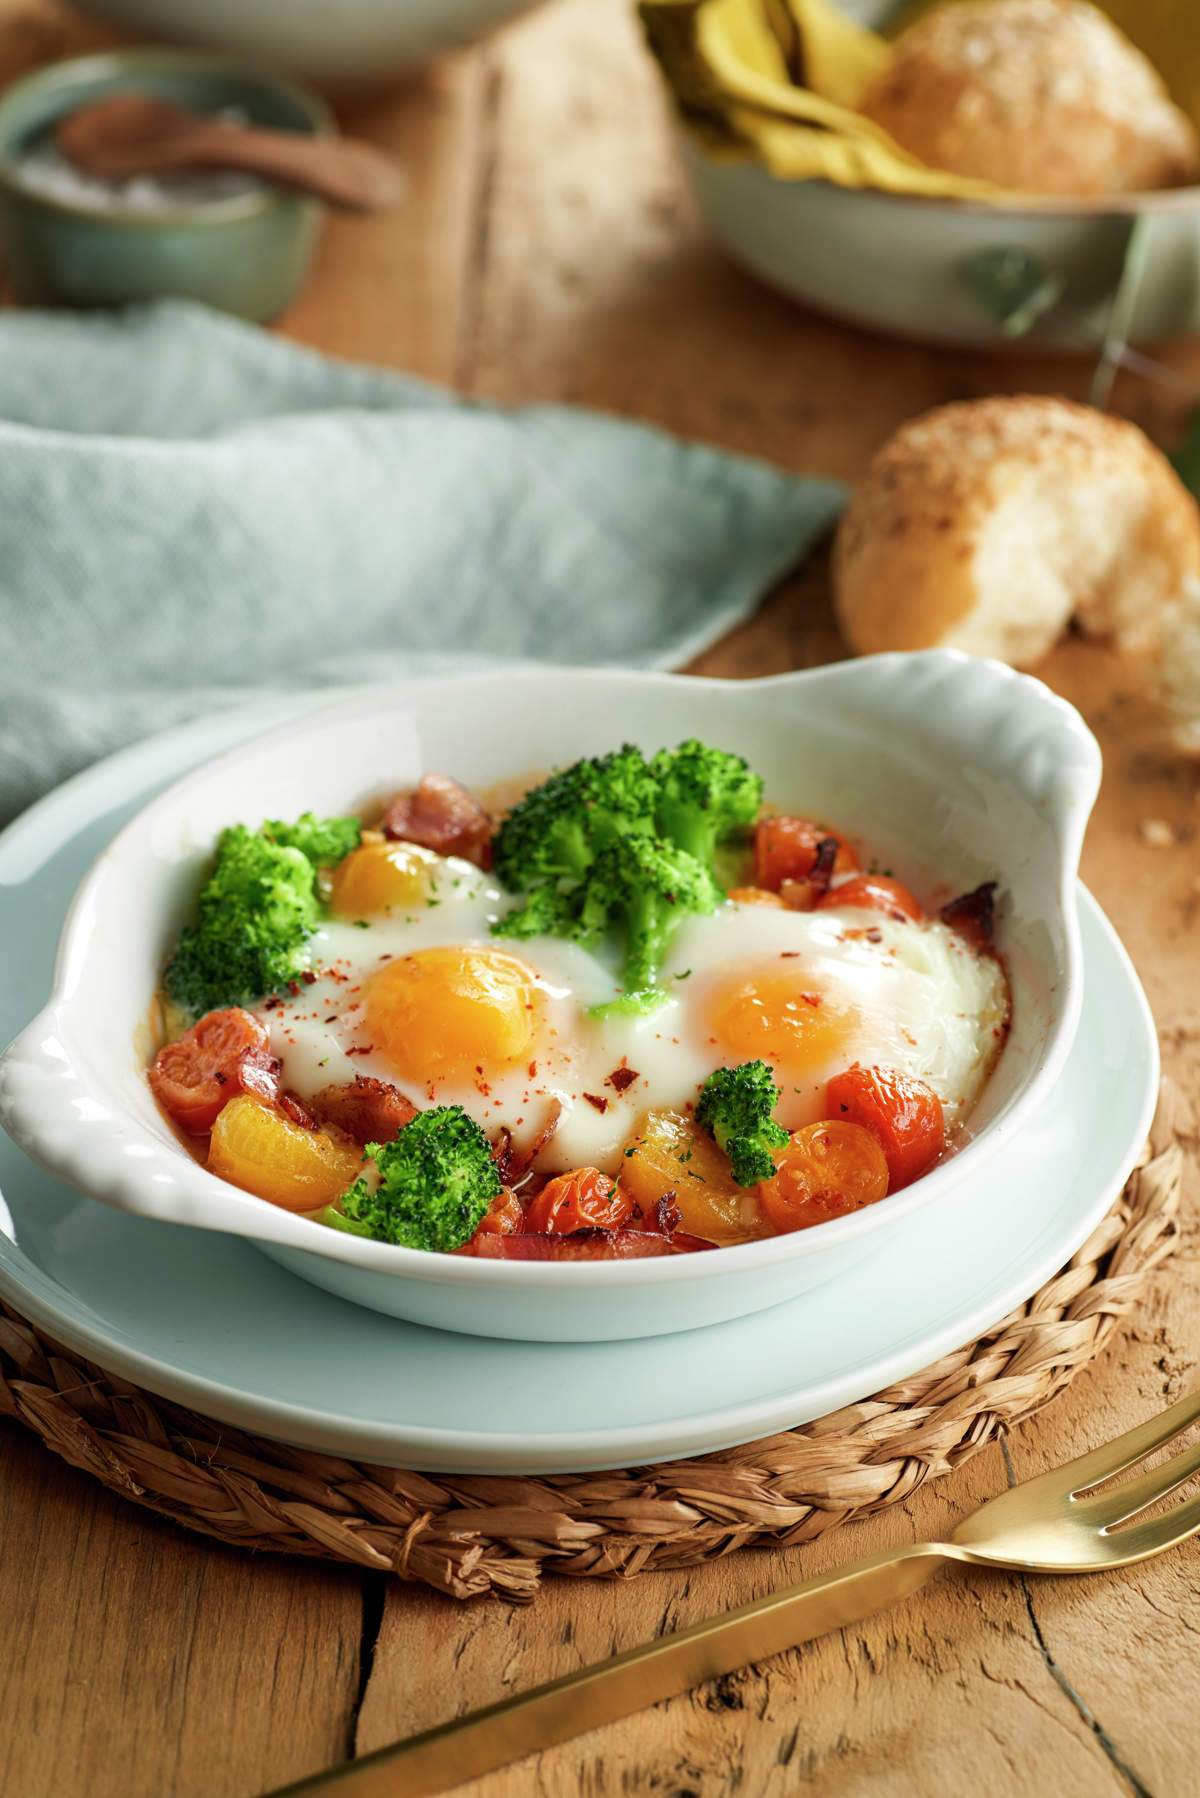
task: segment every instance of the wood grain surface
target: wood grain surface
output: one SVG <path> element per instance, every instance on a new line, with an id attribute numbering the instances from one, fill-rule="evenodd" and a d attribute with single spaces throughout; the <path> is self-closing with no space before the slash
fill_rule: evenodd
<path id="1" fill-rule="evenodd" d="M 0 1430 L 0 1793 L 37 1798 L 243 1798 L 872 1548 L 946 1530 L 964 1509 L 1142 1418 L 1196 1384 L 1200 1314 L 1193 1178 L 1180 1248 L 1113 1351 L 1019 1435 L 885 1515 L 787 1553 L 745 1553 L 696 1570 L 615 1586 L 552 1580 L 528 1610 L 490 1601 L 465 1608 L 372 1575 L 243 1556 L 169 1528 L 56 1463 L 14 1426 Z M 346 109 L 346 124 L 402 156 L 413 183 L 405 209 L 389 218 L 330 221 L 313 278 L 281 329 L 326 351 L 422 373 L 494 399 L 564 399 L 629 414 L 798 469 L 851 478 L 900 420 L 939 401 L 996 391 L 1087 391 L 1082 365 L 939 351 L 865 337 L 803 313 L 750 282 L 707 245 L 675 170 L 665 109 L 625 0 L 559 0 L 405 90 Z M 1027 1580 L 974 1573 L 943 1580 L 905 1607 L 467 1787 L 477 1797 L 828 1793 L 843 1798 L 973 1798 L 973 1794 L 1193 1798 L 1200 1737 L 1200 1636 L 1193 1601 L 1200 1549 L 1109 1578 Z M 1171 1073 L 1192 1093 L 1200 1070 L 1198 774 L 1167 754 L 1136 669 L 1102 648 L 1070 640 L 1041 672 L 1085 711 L 1104 743 L 1108 774 L 1085 854 L 1085 875 L 1119 928 L 1146 983 Z M 735 677 L 819 661 L 839 652 L 821 555 L 697 667 Z M 0 0 L 0 76 L 106 38 L 50 0 Z M 1170 381 L 1121 378 L 1115 404 L 1167 443 L 1200 385 L 1200 343 L 1167 352 Z"/>

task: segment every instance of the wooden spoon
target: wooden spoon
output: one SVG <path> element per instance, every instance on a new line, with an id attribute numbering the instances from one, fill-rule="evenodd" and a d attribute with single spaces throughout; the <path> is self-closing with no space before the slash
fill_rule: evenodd
<path id="1" fill-rule="evenodd" d="M 187 168 L 240 169 L 316 195 L 336 206 L 355 211 L 379 210 L 395 205 L 405 189 L 404 173 L 383 153 L 358 140 L 244 126 L 197 112 L 145 93 L 122 93 L 80 107 L 60 121 L 54 133 L 57 146 L 83 170 L 102 177 L 121 178 Z"/>

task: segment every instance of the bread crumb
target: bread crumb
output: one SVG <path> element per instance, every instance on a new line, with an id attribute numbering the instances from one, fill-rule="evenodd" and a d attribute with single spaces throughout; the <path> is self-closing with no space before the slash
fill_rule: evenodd
<path id="1" fill-rule="evenodd" d="M 1158 818 L 1146 818 L 1141 821 L 1140 828 L 1141 839 L 1146 846 L 1157 848 L 1173 847 L 1176 841 L 1176 835 L 1171 825 L 1165 820 Z"/>

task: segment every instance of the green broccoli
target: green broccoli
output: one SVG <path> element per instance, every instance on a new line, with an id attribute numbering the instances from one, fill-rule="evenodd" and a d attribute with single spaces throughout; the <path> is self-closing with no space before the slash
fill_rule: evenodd
<path id="1" fill-rule="evenodd" d="M 587 1011 L 587 1017 L 599 1021 L 612 1017 L 638 1017 L 652 1014 L 670 999 L 670 992 L 661 986 L 629 991 L 612 1000 L 590 1006 Z"/>
<path id="2" fill-rule="evenodd" d="M 656 784 L 641 751 L 627 744 L 620 750 L 600 758 L 584 759 L 559 772 L 525 795 L 502 823 L 493 841 L 493 864 L 498 878 L 512 891 L 523 892 L 547 883 L 575 886 L 586 880 L 597 853 L 606 843 L 631 834 L 652 834 Z"/>
<path id="3" fill-rule="evenodd" d="M 658 786 L 655 813 L 659 832 L 711 869 L 719 844 L 755 823 L 762 800 L 763 782 L 740 756 L 690 739 L 673 751 L 660 750 L 649 764 Z"/>
<path id="4" fill-rule="evenodd" d="M 467 1243 L 502 1186 L 488 1140 L 478 1125 L 458 1105 L 421 1110 L 388 1144 L 368 1143 L 364 1154 L 375 1161 L 380 1181 L 373 1191 L 365 1178 L 358 1179 L 341 1198 L 342 1211 L 351 1229 L 397 1245 L 446 1253 Z"/>
<path id="5" fill-rule="evenodd" d="M 317 867 L 336 866 L 358 845 L 361 833 L 361 820 L 356 817 L 334 817 L 319 820 L 312 812 L 305 812 L 291 826 L 279 820 L 264 823 L 260 834 L 272 843 L 298 849 Z"/>
<path id="6" fill-rule="evenodd" d="M 254 1003 L 287 986 L 310 968 L 309 941 L 323 913 L 316 889 L 316 862 L 339 861 L 358 838 L 357 820 L 335 819 L 322 822 L 307 813 L 293 827 L 271 822 L 255 833 L 242 824 L 229 827 L 219 836 L 214 866 L 199 895 L 197 920 L 185 926 L 163 977 L 167 996 L 176 1006 L 193 1017 L 228 1006 Z"/>
<path id="7" fill-rule="evenodd" d="M 491 926 L 495 935 L 521 937 L 553 934 L 591 946 L 611 928 L 624 935 L 624 996 L 594 1009 L 594 1016 L 645 1013 L 665 1000 L 654 986 L 670 934 L 683 915 L 714 911 L 723 893 L 713 873 L 721 846 L 755 822 L 763 784 L 740 757 L 691 739 L 672 751 L 662 750 L 648 763 L 640 750 L 628 744 L 608 756 L 579 761 L 526 794 L 498 830 L 493 846 L 495 872 L 510 890 L 526 894 L 523 902 Z"/>
<path id="8" fill-rule="evenodd" d="M 523 902 L 491 926 L 493 934 L 521 939 L 544 935 L 554 935 L 566 938 L 579 938 L 581 931 L 580 915 L 582 887 L 575 893 L 562 892 L 555 883 L 533 887 Z"/>
<path id="9" fill-rule="evenodd" d="M 595 940 L 606 928 L 617 925 L 624 934 L 623 981 L 628 995 L 654 987 L 673 930 L 685 915 L 712 913 L 723 897 L 707 868 L 685 851 L 666 841 L 634 835 L 609 844 L 598 854 L 588 882 L 580 913 L 579 934 L 582 941 Z"/>
<path id="10" fill-rule="evenodd" d="M 783 1148 L 789 1140 L 787 1131 L 775 1122 L 771 1114 L 780 1094 L 768 1063 L 756 1060 L 735 1067 L 715 1069 L 701 1089 L 695 1112 L 696 1123 L 709 1133 L 730 1159 L 734 1180 L 744 1188 L 771 1178 L 776 1170 L 771 1150 Z"/>

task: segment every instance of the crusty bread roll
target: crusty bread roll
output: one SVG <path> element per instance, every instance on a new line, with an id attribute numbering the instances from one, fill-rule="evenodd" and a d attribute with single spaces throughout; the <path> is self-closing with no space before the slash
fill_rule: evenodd
<path id="1" fill-rule="evenodd" d="M 991 397 L 942 407 L 905 423 L 872 460 L 839 526 L 834 553 L 834 598 L 843 633 L 857 653 L 950 646 L 1024 666 L 1045 654 L 1073 618 L 1087 633 L 1111 636 L 1128 649 L 1149 649 L 1159 638 L 1165 606 L 1177 600 L 1188 578 L 1200 576 L 1200 511 L 1166 460 L 1133 424 L 1066 400 L 1035 396 Z"/>
<path id="2" fill-rule="evenodd" d="M 966 0 L 924 17 L 897 38 L 893 58 L 865 95 L 859 109 L 926 165 L 1031 193 L 1088 196 L 1145 191 L 1190 183 L 1200 170 L 1200 149 L 1192 124 L 1172 102 L 1151 64 L 1099 10 L 1081 0 Z"/>
<path id="3" fill-rule="evenodd" d="M 1169 606 L 1164 616 L 1159 666 L 1159 690 L 1172 722 L 1171 734 L 1176 747 L 1185 754 L 1200 757 L 1200 582 L 1190 580 L 1185 582 L 1177 601 Z"/>

